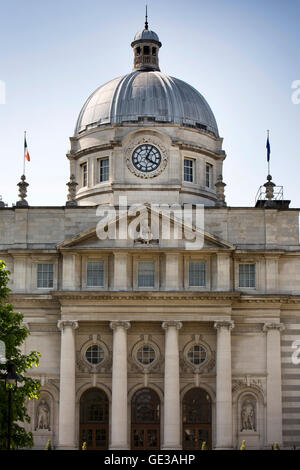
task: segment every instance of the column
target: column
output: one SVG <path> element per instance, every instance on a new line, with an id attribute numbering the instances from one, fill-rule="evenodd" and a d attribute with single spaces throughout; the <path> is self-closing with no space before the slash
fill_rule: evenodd
<path id="1" fill-rule="evenodd" d="M 232 435 L 233 431 L 232 426 L 232 384 L 231 361 L 231 330 L 234 326 L 234 321 L 215 321 L 214 326 L 217 330 L 217 343 L 216 366 L 216 444 L 215 449 L 232 449 Z"/>
<path id="2" fill-rule="evenodd" d="M 128 415 L 127 396 L 128 392 L 127 385 L 127 331 L 130 327 L 130 322 L 126 321 L 111 321 L 110 326 L 113 331 L 113 354 L 112 377 L 112 401 L 111 424 L 111 442 L 110 449 L 123 450 L 128 448 L 128 439 L 127 435 L 128 425 Z"/>
<path id="3" fill-rule="evenodd" d="M 284 330 L 284 325 L 280 323 L 266 323 L 263 327 L 263 331 L 267 333 L 266 343 L 267 349 L 266 355 L 267 363 L 267 421 L 266 425 L 267 431 L 267 437 L 266 444 L 268 447 L 276 442 L 280 446 L 282 443 L 282 413 L 281 372 L 280 340 L 280 332 Z"/>
<path id="4" fill-rule="evenodd" d="M 164 383 L 164 442 L 162 448 L 165 449 L 181 449 L 181 431 L 180 408 L 180 381 L 179 358 L 178 331 L 183 325 L 180 321 L 168 321 L 163 322 L 162 327 L 165 331 L 165 360 Z"/>
<path id="5" fill-rule="evenodd" d="M 77 448 L 75 440 L 75 430 L 76 426 L 75 415 L 75 337 L 75 329 L 78 328 L 78 322 L 75 320 L 60 320 L 58 323 L 58 327 L 61 331 L 61 349 L 60 372 L 60 389 L 59 412 L 59 440 L 58 447 L 61 449 L 73 449 Z"/>

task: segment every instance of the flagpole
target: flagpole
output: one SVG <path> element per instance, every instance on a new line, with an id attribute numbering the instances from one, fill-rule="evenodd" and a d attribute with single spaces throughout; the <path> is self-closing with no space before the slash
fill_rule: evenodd
<path id="1" fill-rule="evenodd" d="M 25 177 L 25 147 L 26 135 L 26 131 L 24 131 L 24 136 L 23 151 L 23 174 Z"/>
<path id="2" fill-rule="evenodd" d="M 270 157 L 269 155 L 268 162 L 268 175 L 270 175 Z M 270 131 L 268 129 L 267 131 L 267 142 L 269 139 L 269 135 Z"/>

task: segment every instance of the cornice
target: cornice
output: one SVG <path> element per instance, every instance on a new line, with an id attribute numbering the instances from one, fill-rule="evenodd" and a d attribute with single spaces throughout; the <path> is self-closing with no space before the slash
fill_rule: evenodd
<path id="1" fill-rule="evenodd" d="M 120 302 L 137 301 L 162 302 L 160 301 L 173 302 L 181 301 L 184 302 L 198 302 L 209 301 L 245 304 L 272 304 L 272 309 L 276 305 L 278 309 L 285 304 L 300 304 L 300 295 L 282 295 L 278 294 L 244 295 L 240 292 L 233 291 L 227 292 L 214 292 L 210 291 L 204 292 L 187 291 L 175 292 L 162 291 L 158 292 L 145 292 L 129 291 L 125 292 L 91 291 L 54 291 L 48 294 L 38 294 L 12 293 L 9 298 L 10 303 L 30 303 L 44 305 L 47 303 L 57 307 L 61 301 L 67 300 L 106 301 L 120 303 Z"/>
<path id="2" fill-rule="evenodd" d="M 184 142 L 180 140 L 174 139 L 172 141 L 172 145 L 177 147 L 181 150 L 183 150 L 195 152 L 199 153 L 200 152 L 205 155 L 209 156 L 213 158 L 216 158 L 224 160 L 226 156 L 225 152 L 221 151 L 222 152 L 215 152 L 204 147 L 200 145 L 189 143 Z"/>
<path id="3" fill-rule="evenodd" d="M 229 301 L 236 300 L 240 297 L 240 293 L 236 292 L 167 292 L 114 292 L 103 292 L 95 291 L 91 292 L 81 291 L 68 292 L 58 291 L 51 294 L 56 298 L 60 300 L 72 300 L 72 299 L 112 301 L 120 302 L 125 301 L 164 301 L 203 301 L 207 300 L 212 301 L 212 300 L 219 301 Z"/>
<path id="4" fill-rule="evenodd" d="M 108 143 L 100 145 L 89 147 L 73 153 L 67 153 L 67 158 L 70 160 L 76 160 L 81 157 L 89 154 L 94 153 L 101 151 L 110 150 L 114 149 L 116 147 L 121 147 L 122 145 L 120 141 L 116 140 L 112 141 L 109 141 Z"/>

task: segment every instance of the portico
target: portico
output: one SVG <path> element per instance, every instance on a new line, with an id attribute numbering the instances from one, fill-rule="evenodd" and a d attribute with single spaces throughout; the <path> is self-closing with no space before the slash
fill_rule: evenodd
<path id="1" fill-rule="evenodd" d="M 59 448 L 78 448 L 78 423 L 76 423 L 76 403 L 70 399 L 74 394 L 76 377 L 76 355 L 76 346 L 75 335 L 80 334 L 81 324 L 85 331 L 89 324 L 93 325 L 93 329 L 101 336 L 101 329 L 106 332 L 110 331 L 112 335 L 111 358 L 111 370 L 110 377 L 106 377 L 106 385 L 110 391 L 111 396 L 109 416 L 109 429 L 108 444 L 110 449 L 130 449 L 132 444 L 131 425 L 132 404 L 130 394 L 133 372 L 129 362 L 132 351 L 128 345 L 128 333 L 142 329 L 147 319 L 139 323 L 133 315 L 110 321 L 104 320 L 105 315 L 96 313 L 86 313 L 91 309 L 85 305 L 81 310 L 82 322 L 72 319 L 67 312 L 73 310 L 72 304 L 77 296 L 76 293 L 70 294 L 59 293 L 59 297 L 66 320 L 59 320 L 58 325 L 61 330 L 61 368 L 68 371 L 68 378 L 60 382 L 60 403 L 64 404 L 68 399 L 68 406 L 60 406 L 59 421 Z M 156 313 L 156 319 L 147 323 L 149 329 L 154 325 L 154 332 L 160 328 L 160 361 L 164 358 L 161 367 L 162 374 L 159 378 L 154 370 L 141 368 L 140 386 L 136 385 L 135 389 L 151 389 L 157 394 L 156 390 L 161 389 L 159 426 L 160 432 L 158 448 L 167 449 L 181 449 L 183 445 L 182 402 L 181 394 L 184 387 L 180 365 L 180 354 L 179 336 L 184 326 L 189 329 L 189 324 L 195 325 L 195 314 L 189 313 L 189 306 L 185 315 L 186 321 L 174 320 L 159 321 L 167 313 Z M 203 315 L 204 331 L 210 330 L 211 334 L 215 336 L 217 351 L 217 367 L 220 371 L 217 381 L 213 373 L 206 379 L 212 386 L 216 383 L 215 417 L 211 424 L 214 445 L 224 448 L 232 448 L 232 440 L 227 438 L 230 431 L 232 436 L 232 423 L 224 427 L 225 414 L 232 400 L 231 389 L 231 345 L 230 332 L 234 323 L 226 317 L 221 316 L 221 312 L 228 309 L 223 300 L 223 306 L 218 306 L 219 314 Z M 92 385 L 97 387 L 101 381 L 101 376 L 95 374 Z M 199 333 L 202 329 L 201 320 L 197 322 Z M 143 342 L 151 345 L 147 334 Z M 198 376 L 197 389 L 201 390 L 201 383 Z M 179 316 L 174 308 L 173 318 Z M 119 312 L 122 306 L 119 295 Z M 78 292 L 77 304 L 81 296 Z M 71 433 L 65 429 L 72 429 Z"/>

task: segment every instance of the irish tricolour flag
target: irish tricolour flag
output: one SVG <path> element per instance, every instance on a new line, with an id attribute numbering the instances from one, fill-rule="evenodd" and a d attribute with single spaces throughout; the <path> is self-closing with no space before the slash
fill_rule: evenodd
<path id="1" fill-rule="evenodd" d="M 30 161 L 30 156 L 28 150 L 26 138 L 26 136 L 24 136 L 24 159 L 25 157 L 28 162 Z"/>

